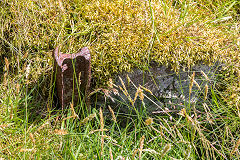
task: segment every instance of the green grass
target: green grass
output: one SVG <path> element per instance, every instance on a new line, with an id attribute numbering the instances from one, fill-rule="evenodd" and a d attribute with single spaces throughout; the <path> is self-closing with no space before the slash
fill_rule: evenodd
<path id="1" fill-rule="evenodd" d="M 38 1 L 24 1 L 6 0 L 0 2 L 0 116 L 0 159 L 111 159 L 111 153 L 114 159 L 163 159 L 239 159 L 240 133 L 239 129 L 240 121 L 240 70 L 239 47 L 240 43 L 239 34 L 239 2 L 235 0 L 178 0 L 174 1 L 138 0 L 124 0 L 114 1 L 110 0 Z M 206 100 L 205 112 L 201 113 L 195 111 L 192 105 L 190 110 L 187 106 L 176 114 L 171 113 L 157 116 L 151 116 L 152 121 L 144 109 L 135 113 L 122 114 L 115 110 L 116 122 L 106 106 L 102 104 L 103 116 L 99 108 L 93 108 L 89 111 L 85 110 L 86 106 L 84 102 L 73 108 L 69 107 L 63 111 L 52 108 L 53 85 L 52 81 L 52 51 L 58 44 L 62 52 L 73 53 L 85 46 L 90 47 L 92 58 L 92 67 L 93 77 L 96 83 L 95 89 L 101 87 L 105 88 L 109 78 L 114 78 L 117 73 L 130 70 L 135 67 L 145 69 L 150 61 L 154 60 L 161 64 L 171 66 L 173 70 L 178 71 L 182 67 L 190 67 L 199 62 L 210 64 L 219 61 L 226 64 L 219 75 L 214 88 L 209 88 L 212 98 Z M 130 95 L 133 99 L 136 95 Z M 77 117 L 74 112 L 81 116 Z"/>

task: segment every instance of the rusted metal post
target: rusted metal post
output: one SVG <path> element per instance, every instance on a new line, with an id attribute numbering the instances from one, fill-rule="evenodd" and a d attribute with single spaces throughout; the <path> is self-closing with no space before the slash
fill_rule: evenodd
<path id="1" fill-rule="evenodd" d="M 82 48 L 81 51 L 75 54 L 64 54 L 60 52 L 58 47 L 57 46 L 53 52 L 54 62 L 54 69 L 56 77 L 56 83 L 57 93 L 58 99 L 63 110 L 63 108 L 64 108 L 72 102 L 76 105 L 84 94 L 85 98 L 86 97 L 89 91 L 90 86 L 91 74 L 91 57 L 89 49 L 86 47 Z"/>

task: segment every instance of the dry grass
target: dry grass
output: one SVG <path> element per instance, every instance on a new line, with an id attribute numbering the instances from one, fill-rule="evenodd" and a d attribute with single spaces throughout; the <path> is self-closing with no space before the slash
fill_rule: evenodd
<path id="1" fill-rule="evenodd" d="M 150 157 L 154 159 L 194 159 L 198 158 L 207 159 L 239 158 L 239 137 L 240 112 L 239 108 L 240 92 L 239 19 L 239 1 L 219 0 L 210 1 L 190 0 L 161 1 L 153 0 L 87 0 L 75 1 L 65 0 L 49 1 L 29 0 L 24 1 L 10 0 L 0 1 L 0 104 L 0 158 L 27 159 L 125 159 L 130 157 L 144 159 Z M 109 79 L 119 72 L 128 71 L 135 67 L 146 68 L 150 61 L 154 60 L 161 64 L 170 65 L 176 72 L 181 67 L 190 67 L 201 61 L 208 64 L 217 61 L 225 63 L 220 79 L 219 92 L 207 86 L 201 91 L 205 95 L 204 114 L 193 112 L 183 109 L 174 117 L 169 114 L 163 116 L 148 118 L 139 113 L 136 118 L 132 115 L 125 115 L 127 122 L 125 129 L 118 123 L 121 119 L 116 112 L 110 109 L 112 119 L 107 119 L 104 115 L 104 106 L 100 111 L 94 109 L 81 120 L 78 116 L 83 113 L 81 109 L 71 106 L 64 112 L 50 112 L 51 101 L 53 84 L 51 80 L 52 66 L 52 51 L 58 44 L 62 52 L 73 53 L 85 46 L 91 48 L 93 76 L 96 82 L 96 88 L 107 84 Z M 128 98 L 133 106 L 137 98 L 144 102 L 144 92 L 153 93 L 145 87 L 138 86 L 135 96 L 129 95 L 123 82 L 121 90 Z M 113 81 L 109 81 L 110 90 L 102 89 L 106 97 L 110 96 L 109 92 L 115 92 Z M 190 86 L 198 85 L 192 75 Z M 211 92 L 212 100 L 208 101 L 207 92 Z M 206 74 L 202 72 L 207 81 L 209 80 Z M 47 113 L 41 111 L 49 108 Z M 83 109 L 86 104 L 80 104 Z"/>
<path id="2" fill-rule="evenodd" d="M 76 3 L 72 1 L 57 1 L 11 1 L 1 2 L 5 6 L 2 10 L 4 14 L 1 21 L 2 26 L 0 36 L 2 43 L 2 55 L 15 58 L 10 60 L 11 63 L 16 63 L 16 58 L 20 66 L 24 59 L 24 55 L 34 63 L 38 60 L 47 62 L 47 67 L 51 67 L 51 61 L 49 61 L 53 48 L 59 44 L 64 52 L 71 53 L 76 51 L 83 46 L 89 46 L 92 52 L 92 61 L 94 77 L 106 80 L 115 73 L 126 70 L 128 71 L 133 67 L 140 66 L 151 60 L 155 60 L 161 64 L 171 65 L 177 71 L 181 65 L 190 66 L 195 64 L 199 61 L 210 63 L 217 60 L 227 62 L 238 58 L 239 48 L 238 49 L 239 38 L 238 29 L 235 25 L 234 21 L 234 17 L 224 21 L 215 21 L 220 18 L 230 16 L 231 14 L 220 15 L 210 14 L 208 10 L 203 2 L 185 1 L 168 1 L 164 2 L 156 1 L 138 1 L 140 0 L 127 1 L 121 0 L 116 2 L 108 0 L 104 1 L 81 1 L 81 3 Z M 39 67 L 31 67 L 33 76 L 39 71 Z M 224 2 L 218 1 L 219 5 L 224 5 Z"/>

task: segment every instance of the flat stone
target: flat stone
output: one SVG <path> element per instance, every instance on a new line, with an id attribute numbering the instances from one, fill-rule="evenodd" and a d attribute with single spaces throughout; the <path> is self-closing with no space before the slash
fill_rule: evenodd
<path id="1" fill-rule="evenodd" d="M 72 102 L 76 105 L 81 99 L 81 97 L 86 96 L 88 93 L 90 88 L 91 72 L 91 57 L 89 49 L 86 47 L 82 48 L 80 52 L 73 54 L 65 54 L 60 52 L 58 47 L 57 46 L 53 52 L 54 62 L 54 72 L 56 76 L 56 84 L 57 94 L 58 100 L 62 108 L 64 108 Z"/>
<path id="2" fill-rule="evenodd" d="M 170 111 L 179 112 L 183 108 L 190 106 L 196 105 L 198 110 L 202 110 L 202 103 L 208 103 L 211 98 L 211 88 L 214 88 L 214 85 L 217 80 L 217 75 L 220 71 L 223 64 L 216 63 L 210 66 L 202 63 L 197 64 L 191 68 L 181 69 L 180 68 L 179 73 L 172 71 L 170 67 L 165 67 L 167 66 L 157 64 L 156 62 L 152 62 L 148 70 L 144 71 L 136 68 L 131 72 L 127 72 L 119 74 L 116 78 L 114 83 L 118 86 L 124 88 L 118 76 L 122 79 L 128 93 L 133 100 L 137 89 L 140 85 L 150 90 L 152 94 L 143 90 L 144 94 L 146 95 L 143 101 L 146 109 L 148 113 L 160 113 L 165 112 L 165 108 Z M 118 87 L 117 89 L 119 94 L 115 95 L 111 91 L 110 96 L 114 99 L 114 103 L 110 98 L 108 101 L 112 108 L 114 108 L 120 112 L 124 113 L 128 113 L 132 106 L 130 102 L 128 97 Z M 195 73 L 195 80 L 199 86 L 198 88 L 195 83 L 192 87 L 192 94 L 189 93 L 189 88 L 191 77 L 194 71 Z M 134 105 L 138 110 L 142 106 L 142 102 L 138 97 Z M 208 87 L 208 92 L 207 96 L 208 100 L 204 101 L 204 94 L 206 84 Z M 208 80 L 204 77 L 203 73 L 207 74 Z M 130 83 L 126 78 L 127 74 L 131 81 Z"/>

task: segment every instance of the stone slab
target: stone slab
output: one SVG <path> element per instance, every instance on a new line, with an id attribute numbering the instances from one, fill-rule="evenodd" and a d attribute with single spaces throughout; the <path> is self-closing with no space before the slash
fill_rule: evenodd
<path id="1" fill-rule="evenodd" d="M 144 71 L 140 69 L 135 68 L 132 72 L 125 72 L 118 75 L 115 80 L 114 84 L 123 88 L 122 84 L 118 77 L 119 76 L 123 81 L 128 92 L 132 99 L 134 99 L 135 94 L 139 85 L 143 86 L 151 91 L 153 95 L 145 91 L 143 92 L 147 97 L 144 98 L 145 107 L 148 113 L 158 113 L 165 112 L 166 108 L 172 111 L 179 112 L 183 108 L 190 106 L 196 105 L 198 110 L 202 110 L 202 103 L 208 103 L 211 98 L 211 88 L 213 88 L 217 80 L 217 75 L 221 69 L 222 64 L 216 63 L 210 66 L 202 63 L 197 64 L 191 68 L 180 69 L 179 73 L 172 71 L 170 67 L 165 67 L 167 66 L 157 64 L 156 62 L 152 62 L 149 67 L 148 70 Z M 128 108 L 132 108 L 131 104 L 127 96 L 118 88 L 117 88 L 119 95 L 114 95 L 112 91 L 110 95 L 116 102 L 112 102 L 110 98 L 108 101 L 110 106 L 120 112 L 124 113 L 128 113 L 130 109 Z M 192 88 L 192 92 L 193 93 L 189 94 L 190 77 L 192 76 L 193 72 L 195 72 L 195 80 L 199 85 L 200 89 L 194 84 Z M 134 105 L 138 110 L 142 104 L 141 100 L 138 97 Z M 208 92 L 207 96 L 208 100 L 204 101 L 204 94 L 206 84 L 208 87 Z M 202 73 L 206 74 L 209 80 L 204 77 Z M 131 82 L 128 82 L 127 75 L 131 80 Z M 101 105 L 105 103 L 100 103 L 101 99 L 98 103 Z"/>

